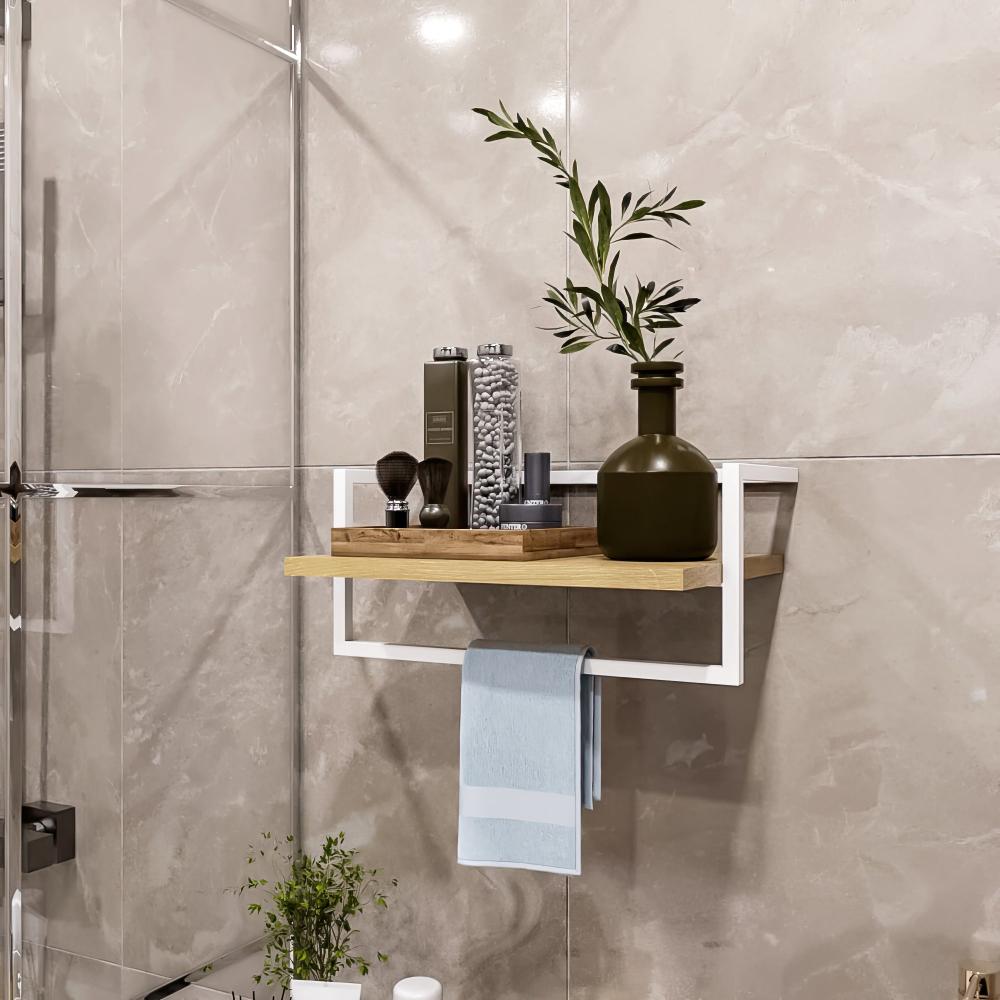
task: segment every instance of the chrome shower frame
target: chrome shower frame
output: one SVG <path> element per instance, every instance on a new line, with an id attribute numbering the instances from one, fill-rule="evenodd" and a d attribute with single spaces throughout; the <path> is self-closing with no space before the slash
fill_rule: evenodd
<path id="1" fill-rule="evenodd" d="M 10 817 L 19 817 L 24 803 L 25 735 L 25 640 L 22 626 L 24 564 L 21 532 L 23 504 L 39 500 L 107 499 L 183 497 L 205 498 L 277 496 L 289 500 L 288 551 L 299 551 L 300 505 L 298 470 L 301 464 L 299 411 L 302 308 L 302 114 L 303 85 L 302 13 L 300 0 L 288 0 L 288 45 L 272 42 L 236 20 L 217 13 L 196 0 L 164 0 L 171 5 L 286 62 L 289 66 L 289 152 L 290 237 L 288 251 L 289 296 L 290 431 L 287 487 L 219 485 L 25 482 L 23 427 L 24 397 L 23 346 L 24 303 L 23 172 L 24 23 L 30 18 L 29 0 L 4 0 L 4 232 L 3 273 L 6 295 L 3 305 L 4 367 L 4 470 L 0 498 L 8 529 L 3 534 L 3 595 L 6 625 L 3 629 L 3 661 L 2 806 L 5 819 L 2 925 L 3 951 L 3 997 L 22 1000 L 24 988 L 24 945 L 22 923 L 22 827 Z M 301 827 L 301 766 L 300 582 L 289 578 L 290 598 L 289 661 L 291 689 L 290 829 L 297 838 Z M 150 997 L 164 998 L 205 976 L 203 967 L 158 988 Z M 215 960 L 216 968 L 246 953 L 248 946 Z"/>

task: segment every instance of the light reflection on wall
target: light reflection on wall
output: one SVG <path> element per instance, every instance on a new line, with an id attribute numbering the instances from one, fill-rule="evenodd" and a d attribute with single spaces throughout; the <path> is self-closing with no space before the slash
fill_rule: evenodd
<path id="1" fill-rule="evenodd" d="M 445 48 L 455 46 L 463 40 L 469 32 L 469 25 L 465 18 L 456 14 L 443 11 L 439 11 L 426 14 L 419 18 L 417 23 L 418 36 L 423 43 L 434 48 Z"/>

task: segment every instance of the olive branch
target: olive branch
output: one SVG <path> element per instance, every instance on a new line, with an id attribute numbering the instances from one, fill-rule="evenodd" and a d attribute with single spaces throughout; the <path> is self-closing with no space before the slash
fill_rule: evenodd
<path id="1" fill-rule="evenodd" d="M 679 249 L 673 241 L 649 231 L 650 224 L 672 227 L 675 222 L 691 225 L 683 213 L 705 205 L 703 200 L 687 200 L 671 206 L 676 187 L 654 202 L 651 189 L 635 199 L 630 191 L 622 197 L 617 218 L 613 212 L 611 198 L 604 183 L 599 179 L 585 199 L 575 159 L 568 169 L 552 134 L 544 127 L 540 132 L 528 117 L 511 116 L 501 100 L 499 113 L 483 108 L 471 109 L 500 129 L 485 138 L 485 142 L 512 139 L 527 140 L 538 154 L 537 158 L 555 170 L 555 183 L 568 190 L 573 215 L 572 232 L 566 233 L 580 251 L 596 278 L 596 287 L 572 282 L 568 276 L 562 289 L 549 283 L 543 300 L 553 308 L 559 317 L 559 325 L 539 328 L 562 340 L 559 353 L 571 355 L 601 341 L 614 341 L 605 347 L 609 352 L 629 357 L 632 361 L 651 361 L 675 341 L 674 335 L 660 339 L 662 333 L 683 326 L 677 316 L 701 301 L 697 298 L 677 298 L 683 288 L 676 279 L 658 286 L 656 282 L 643 283 L 636 275 L 634 289 L 622 285 L 620 291 L 617 271 L 622 250 L 615 245 L 629 241 L 654 239 Z"/>

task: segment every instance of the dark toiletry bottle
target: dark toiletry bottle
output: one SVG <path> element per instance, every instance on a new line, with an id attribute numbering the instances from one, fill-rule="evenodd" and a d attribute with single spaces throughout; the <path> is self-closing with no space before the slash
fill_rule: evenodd
<path id="1" fill-rule="evenodd" d="M 468 399 L 467 350 L 460 347 L 438 347 L 433 350 L 433 361 L 424 365 L 424 458 L 441 458 L 451 463 L 451 474 L 442 504 L 450 511 L 449 527 L 464 528 L 468 526 L 468 436 L 467 421 Z"/>
<path id="2" fill-rule="evenodd" d="M 523 502 L 500 505 L 501 528 L 505 530 L 522 530 L 542 528 L 556 528 L 562 526 L 562 505 L 550 502 L 550 453 L 537 452 L 524 454 L 525 481 Z"/>

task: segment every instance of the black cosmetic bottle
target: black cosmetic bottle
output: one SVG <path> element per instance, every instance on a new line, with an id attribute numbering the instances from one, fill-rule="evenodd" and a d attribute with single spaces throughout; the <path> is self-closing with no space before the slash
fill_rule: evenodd
<path id="1" fill-rule="evenodd" d="M 452 464 L 452 470 L 444 502 L 451 514 L 449 528 L 464 528 L 468 527 L 468 395 L 467 350 L 460 347 L 438 347 L 433 350 L 433 361 L 424 364 L 424 458 L 444 458 Z"/>

